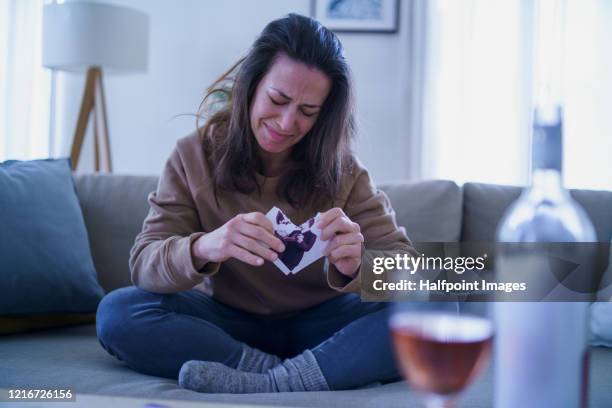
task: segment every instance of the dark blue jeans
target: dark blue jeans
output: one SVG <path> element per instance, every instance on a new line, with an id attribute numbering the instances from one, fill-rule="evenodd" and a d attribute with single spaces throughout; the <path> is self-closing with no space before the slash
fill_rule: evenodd
<path id="1" fill-rule="evenodd" d="M 134 287 L 117 289 L 104 297 L 97 310 L 97 332 L 100 343 L 109 353 L 139 372 L 176 379 L 181 366 L 187 360 L 217 361 L 235 369 L 241 356 L 241 342 L 283 358 L 293 357 L 308 348 L 312 351 L 331 389 L 347 389 L 362 386 L 375 381 L 388 382 L 399 378 L 394 359 L 388 327 L 388 304 L 362 302 L 357 294 L 343 294 L 289 318 L 275 319 L 247 313 L 219 303 L 200 291 L 191 290 L 175 294 L 156 294 Z"/>

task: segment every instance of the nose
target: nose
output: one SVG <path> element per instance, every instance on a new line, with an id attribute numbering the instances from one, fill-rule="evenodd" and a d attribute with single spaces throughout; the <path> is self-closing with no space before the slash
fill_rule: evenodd
<path id="1" fill-rule="evenodd" d="M 288 107 L 281 113 L 278 124 L 281 132 L 286 133 L 291 133 L 296 119 L 296 113 L 295 109 L 291 107 Z"/>

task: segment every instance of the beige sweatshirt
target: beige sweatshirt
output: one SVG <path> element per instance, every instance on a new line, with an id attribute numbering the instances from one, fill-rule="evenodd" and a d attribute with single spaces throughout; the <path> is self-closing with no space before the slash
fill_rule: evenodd
<path id="1" fill-rule="evenodd" d="M 339 199 L 336 203 L 352 221 L 359 224 L 365 240 L 361 268 L 354 279 L 349 279 L 322 258 L 296 274 L 285 275 L 271 263 L 266 261 L 261 267 L 253 267 L 235 259 L 230 259 L 222 263 L 208 263 L 200 270 L 196 270 L 191 254 L 191 245 L 200 236 L 216 229 L 238 214 L 258 211 L 265 214 L 274 206 L 281 208 L 295 224 L 299 225 L 315 215 L 331 208 L 294 208 L 275 193 L 279 178 L 256 175 L 263 186 L 261 193 L 244 194 L 236 192 L 219 191 L 218 196 L 220 207 L 216 206 L 212 188 L 212 179 L 199 135 L 195 133 L 180 140 L 167 162 L 159 180 L 157 191 L 149 194 L 150 209 L 130 254 L 130 269 L 133 283 L 142 289 L 160 293 L 174 293 L 194 288 L 210 294 L 215 300 L 232 307 L 255 314 L 275 316 L 286 316 L 324 302 L 342 293 L 360 291 L 361 274 L 372 274 L 373 258 L 407 252 L 411 254 L 415 253 L 403 230 L 397 227 L 393 211 L 386 195 L 374 187 L 366 169 L 357 162 L 353 172 L 342 177 Z"/>

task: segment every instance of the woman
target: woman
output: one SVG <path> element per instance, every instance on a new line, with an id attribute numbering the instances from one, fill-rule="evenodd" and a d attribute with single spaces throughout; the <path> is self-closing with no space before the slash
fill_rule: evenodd
<path id="1" fill-rule="evenodd" d="M 413 251 L 405 234 L 395 224 L 394 215 L 384 194 L 374 189 L 367 172 L 351 155 L 349 147 L 354 131 L 349 72 L 338 37 L 312 19 L 292 14 L 268 24 L 245 57 L 214 85 L 205 100 L 204 107 L 219 92 L 226 92 L 225 106 L 213 114 L 199 132 L 179 140 L 160 177 L 157 191 L 149 195 L 150 211 L 131 251 L 130 264 L 134 287 L 120 289 L 106 296 L 99 306 L 97 320 L 98 338 L 105 349 L 134 369 L 144 373 L 178 379 L 181 386 L 198 391 L 235 393 L 346 389 L 398 378 L 390 345 L 385 304 L 360 302 L 360 273 L 371 274 L 373 258 Z M 286 248 L 263 214 L 276 205 L 298 226 L 320 212 L 317 223 L 323 240 L 330 240 L 323 258 L 295 274 L 284 275 L 272 264 Z"/>

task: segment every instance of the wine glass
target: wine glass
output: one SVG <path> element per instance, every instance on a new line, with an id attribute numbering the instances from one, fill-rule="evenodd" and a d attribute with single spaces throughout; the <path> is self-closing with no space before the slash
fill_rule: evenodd
<path id="1" fill-rule="evenodd" d="M 493 326 L 488 307 L 486 303 L 441 302 L 397 302 L 392 309 L 390 324 L 396 358 L 402 375 L 409 385 L 423 397 L 426 407 L 431 408 L 438 407 L 451 408 L 455 406 L 456 400 L 463 389 L 475 379 L 488 363 L 492 348 Z"/>

